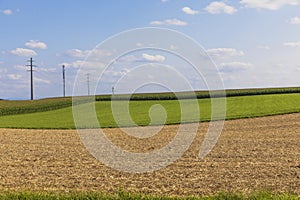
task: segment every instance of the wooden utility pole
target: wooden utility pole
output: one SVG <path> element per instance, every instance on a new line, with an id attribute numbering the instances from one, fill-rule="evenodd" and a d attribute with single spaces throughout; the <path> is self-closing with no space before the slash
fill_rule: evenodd
<path id="1" fill-rule="evenodd" d="M 66 89 L 65 86 L 66 88 L 65 81 L 65 67 L 66 66 L 62 65 L 63 79 L 63 97 L 65 97 L 65 93 Z"/>
<path id="2" fill-rule="evenodd" d="M 113 85 L 112 87 L 112 95 L 116 94 L 115 93 L 115 89 Z"/>
<path id="3" fill-rule="evenodd" d="M 90 96 L 90 74 L 88 74 L 90 73 L 86 74 L 87 78 L 87 84 L 88 92 L 88 96 Z"/>
<path id="4" fill-rule="evenodd" d="M 33 65 L 33 61 L 34 62 L 32 58 L 31 57 L 29 61 L 28 59 L 29 65 L 25 65 L 30 67 L 31 68 L 27 71 L 30 71 L 30 75 L 31 85 L 31 100 L 33 100 L 33 70 L 34 72 L 33 67 L 36 67 Z"/>

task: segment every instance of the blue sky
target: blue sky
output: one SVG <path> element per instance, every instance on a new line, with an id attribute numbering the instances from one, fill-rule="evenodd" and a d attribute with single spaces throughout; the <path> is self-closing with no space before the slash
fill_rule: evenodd
<path id="1" fill-rule="evenodd" d="M 97 44 L 118 33 L 131 29 L 147 27 L 157 27 L 166 28 L 178 31 L 192 38 L 202 45 L 217 65 L 224 84 L 225 88 L 280 87 L 300 85 L 300 0 L 227 0 L 219 1 L 197 0 L 134 0 L 125 1 L 117 0 L 78 0 L 74 1 L 66 0 L 41 1 L 37 0 L 0 0 L 0 98 L 7 99 L 28 99 L 30 95 L 29 74 L 25 65 L 30 57 L 34 59 L 37 66 L 34 74 L 35 90 L 35 98 L 42 98 L 62 95 L 61 65 L 66 64 L 67 84 L 67 95 L 72 95 L 73 86 L 77 71 L 85 58 Z M 166 55 L 150 51 L 137 53 L 133 57 L 161 64 L 168 60 Z M 116 80 L 118 75 L 123 75 L 130 71 L 129 67 L 120 68 L 116 67 L 111 77 L 107 75 L 107 79 Z M 109 86 L 98 93 L 110 93 Z"/>

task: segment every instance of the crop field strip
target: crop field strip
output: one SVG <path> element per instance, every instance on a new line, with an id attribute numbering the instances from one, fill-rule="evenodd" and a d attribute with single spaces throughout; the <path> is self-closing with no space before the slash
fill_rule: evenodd
<path id="1" fill-rule="evenodd" d="M 203 137 L 207 130 L 208 123 L 201 123 L 196 138 L 186 153 L 178 161 L 163 169 L 152 173 L 138 174 L 132 174 L 116 171 L 100 163 L 90 155 L 81 143 L 75 130 L 44 130 L 0 129 L 0 178 L 0 191 L 62 192 L 88 192 L 97 191 L 106 194 L 114 194 L 121 190 L 125 192 L 158 195 L 177 195 L 181 196 L 194 195 L 211 195 L 222 191 L 233 194 L 237 192 L 247 194 L 257 191 L 268 191 L 274 193 L 286 193 L 300 195 L 300 147 L 299 143 L 300 133 L 300 113 L 283 115 L 267 117 L 226 121 L 223 132 L 217 144 L 209 155 L 200 161 L 197 156 Z M 164 126 L 160 133 L 146 140 L 129 137 L 118 128 L 104 129 L 106 135 L 115 145 L 132 152 L 148 152 L 160 148 L 177 133 L 178 125 Z"/>
<path id="2" fill-rule="evenodd" d="M 42 112 L 59 109 L 72 106 L 72 98 L 68 97 L 69 98 L 50 98 L 38 100 L 31 101 L 29 100 L 0 100 L 0 116 L 10 115 L 19 114 L 25 114 L 38 112 Z"/>
<path id="3" fill-rule="evenodd" d="M 234 119 L 258 117 L 272 115 L 292 113 L 300 112 L 300 93 L 293 93 L 289 94 L 276 94 L 262 95 L 227 97 L 227 112 L 226 119 Z M 68 107 L 44 112 L 38 112 L 26 114 L 0 116 L 0 128 L 23 128 L 46 129 L 75 129 L 72 111 L 72 107 Z M 159 104 L 164 107 L 167 114 L 166 124 L 176 124 L 181 123 L 181 112 L 179 102 L 176 100 L 159 100 L 153 101 L 149 100 L 139 101 L 129 101 L 131 116 L 137 125 L 145 126 L 150 123 L 149 110 L 153 105 Z M 112 114 L 111 101 L 96 101 L 95 105 L 97 116 L 102 128 L 109 128 L 118 127 Z M 198 122 L 200 117 L 200 122 L 209 121 L 211 116 L 211 103 L 210 99 L 198 99 L 200 114 L 191 108 L 187 107 L 187 112 L 190 113 L 190 117 L 187 122 Z M 122 106 L 123 101 L 116 101 L 114 104 Z M 128 126 L 126 120 L 119 125 L 124 126 Z M 78 106 L 84 107 L 90 104 L 83 104 Z M 188 103 L 189 100 L 180 100 Z M 158 121 L 156 125 L 160 125 Z"/>
<path id="4" fill-rule="evenodd" d="M 270 192 L 263 191 L 251 193 L 252 194 L 231 193 L 219 192 L 221 193 L 211 195 L 195 196 L 188 196 L 184 197 L 161 195 L 148 195 L 140 193 L 129 193 L 121 191 L 114 194 L 104 194 L 100 192 L 71 192 L 67 193 L 53 192 L 30 192 L 10 192 L 0 193 L 0 200 L 6 200 L 10 199 L 19 200 L 72 200 L 76 199 L 77 200 L 113 200 L 265 200 L 269 199 L 284 200 L 299 200 L 299 197 L 297 195 L 289 194 L 274 194 Z"/>
<path id="5" fill-rule="evenodd" d="M 72 106 L 72 97 L 67 97 L 63 98 L 50 98 L 31 101 L 29 100 L 11 100 L 9 101 L 0 99 L 0 116 L 17 114 L 21 114 L 48 111 L 67 107 Z M 211 91 L 211 94 L 207 91 L 197 91 L 193 93 L 189 92 L 169 93 L 153 93 L 125 95 L 114 95 L 113 97 L 110 95 L 96 95 L 95 98 L 96 101 L 111 101 L 111 99 L 116 100 L 138 100 L 136 101 L 145 100 L 169 100 L 184 99 L 188 99 L 195 96 L 199 99 L 204 99 L 212 97 L 220 97 L 224 96 L 223 92 L 217 91 Z M 242 96 L 260 95 L 273 94 L 281 94 L 300 93 L 300 87 L 292 87 L 288 88 L 272 88 L 250 89 L 231 89 L 225 91 L 227 97 Z"/>

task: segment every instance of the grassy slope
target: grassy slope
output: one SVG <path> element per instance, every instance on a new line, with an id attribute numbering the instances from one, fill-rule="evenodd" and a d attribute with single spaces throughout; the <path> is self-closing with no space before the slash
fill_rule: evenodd
<path id="1" fill-rule="evenodd" d="M 227 98 L 227 119 L 233 119 L 253 117 L 289 113 L 300 112 L 300 94 L 275 94 L 273 95 L 243 96 Z M 44 112 L 25 114 L 4 116 L 0 117 L 0 127 L 21 128 L 38 128 L 61 129 L 70 129 L 75 128 L 72 116 L 72 107 Z M 135 122 L 139 125 L 148 125 L 150 121 L 149 115 L 149 108 L 155 104 L 159 104 L 163 106 L 168 114 L 167 123 L 170 124 L 175 124 L 180 122 L 180 109 L 178 101 L 170 100 L 165 100 L 163 101 L 131 101 L 130 106 L 130 112 Z M 96 107 L 98 118 L 100 121 L 102 127 L 116 127 L 111 111 L 110 101 L 101 101 L 96 103 Z M 210 118 L 210 99 L 199 99 L 201 121 L 208 121 Z M 191 115 L 190 121 L 194 121 L 193 118 L 197 118 L 192 109 L 188 111 Z M 122 125 L 127 126 L 126 121 L 125 119 Z"/>
<path id="2" fill-rule="evenodd" d="M 19 101 L 12 101 L 0 100 L 0 116 L 19 114 L 23 114 L 48 111 L 68 107 L 72 105 L 72 99 L 70 96 L 65 98 L 51 98 L 31 101 L 27 100 Z M 174 93 L 139 94 L 127 95 L 115 95 L 113 99 L 121 99 L 142 100 L 173 100 L 179 98 L 184 99 L 197 96 L 197 98 L 201 99 L 206 98 L 210 98 L 210 94 L 208 91 L 196 91 L 192 96 L 190 92 L 181 92 L 177 93 L 177 97 Z M 263 95 L 261 94 L 279 94 L 300 93 L 300 87 L 296 87 L 292 88 L 271 88 L 249 89 L 244 89 L 226 90 L 227 97 L 238 96 Z M 95 97 L 97 101 L 110 101 L 112 95 L 99 95 Z M 212 91 L 211 95 L 216 96 L 220 96 L 225 95 L 219 91 Z"/>

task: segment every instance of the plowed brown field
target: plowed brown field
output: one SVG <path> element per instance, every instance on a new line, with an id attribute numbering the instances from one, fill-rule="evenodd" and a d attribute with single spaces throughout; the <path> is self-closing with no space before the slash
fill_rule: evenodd
<path id="1" fill-rule="evenodd" d="M 249 193 L 247 192 L 266 190 L 276 192 L 290 192 L 300 194 L 300 114 L 290 114 L 277 116 L 249 119 L 226 121 L 222 134 L 217 144 L 210 154 L 202 160 L 198 159 L 198 154 L 203 137 L 208 127 L 208 123 L 201 123 L 197 136 L 190 148 L 178 161 L 163 169 L 151 173 L 137 174 L 118 172 L 100 163 L 92 157 L 81 143 L 75 130 L 28 130 L 0 129 L 0 190 L 35 191 L 90 191 L 115 192 L 121 189 L 126 191 L 161 194 L 190 195 L 218 193 L 218 191 L 239 192 Z M 161 133 L 149 139 L 134 139 L 124 134 L 118 129 L 105 129 L 107 136 L 116 144 L 129 151 L 145 152 L 160 148 L 172 138 L 176 132 L 178 125 L 164 126 Z"/>

